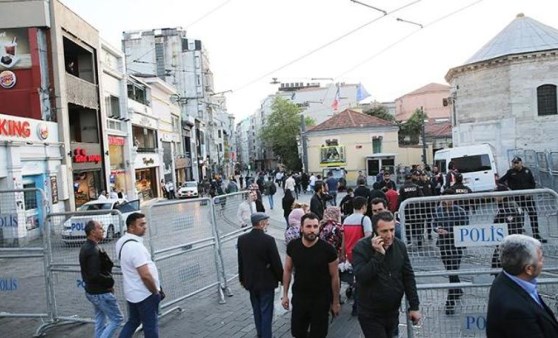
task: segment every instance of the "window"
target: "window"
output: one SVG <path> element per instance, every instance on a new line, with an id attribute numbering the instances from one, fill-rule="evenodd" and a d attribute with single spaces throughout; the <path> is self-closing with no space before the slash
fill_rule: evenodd
<path id="1" fill-rule="evenodd" d="M 106 97 L 105 98 L 106 114 L 108 118 L 112 118 L 116 119 L 120 117 L 121 116 L 120 109 L 120 105 L 119 98 L 115 96 L 110 95 Z"/>
<path id="2" fill-rule="evenodd" d="M 546 84 L 537 88 L 537 102 L 538 114 L 539 116 L 556 115 L 558 114 L 557 103 L 557 89 L 556 85 Z"/>
<path id="3" fill-rule="evenodd" d="M 37 207 L 37 197 L 38 193 L 35 191 L 25 191 L 24 193 L 25 209 L 27 210 L 36 209 Z M 29 183 L 23 185 L 23 189 L 35 189 L 36 187 L 35 183 Z"/>
<path id="4" fill-rule="evenodd" d="M 486 154 L 482 155 L 477 155 L 461 157 L 453 158 L 450 160 L 454 163 L 454 167 L 457 168 L 460 173 L 465 173 L 492 170 L 489 156 Z"/>
<path id="5" fill-rule="evenodd" d="M 372 141 L 373 153 L 381 153 L 382 151 L 382 138 L 380 137 L 373 137 Z"/>
<path id="6" fill-rule="evenodd" d="M 218 130 L 218 138 L 222 138 L 222 135 L 221 130 Z"/>
<path id="7" fill-rule="evenodd" d="M 128 98 L 143 104 L 148 105 L 147 94 L 145 88 L 140 87 L 133 84 L 128 84 L 127 86 Z"/>
<path id="8" fill-rule="evenodd" d="M 137 152 L 155 152 L 157 145 L 156 138 L 156 131 L 151 129 L 136 126 L 132 126 L 133 132 L 134 142 L 134 146 L 137 147 Z"/>

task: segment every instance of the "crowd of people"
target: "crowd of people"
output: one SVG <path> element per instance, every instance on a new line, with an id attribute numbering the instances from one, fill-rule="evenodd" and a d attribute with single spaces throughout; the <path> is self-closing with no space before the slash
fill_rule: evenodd
<path id="1" fill-rule="evenodd" d="M 423 246 L 425 241 L 435 239 L 443 265 L 448 272 L 450 283 L 460 283 L 460 278 L 455 272 L 459 270 L 464 249 L 455 246 L 453 227 L 468 225 L 474 205 L 448 196 L 471 193 L 457 167 L 450 163 L 451 170 L 444 176 L 437 168 L 413 168 L 399 189 L 388 170 L 383 170 L 369 189 L 365 175 L 358 175 L 356 188 L 350 188 L 330 173 L 324 178 L 319 175 L 279 171 L 274 173 L 260 172 L 255 179 L 238 175 L 230 177 L 226 189 L 219 176 L 210 183 L 215 194 L 231 193 L 244 189 L 249 191 L 245 200 L 239 205 L 237 215 L 240 227 L 252 227 L 237 239 L 239 283 L 249 292 L 258 337 L 272 338 L 274 291 L 281 283 L 283 287 L 281 305 L 291 311 L 291 334 L 295 337 L 327 337 L 329 318 L 339 315 L 342 302 L 341 281 L 347 282 L 346 296 L 353 299 L 351 314 L 357 318 L 365 337 L 398 337 L 399 313 L 403 296 L 408 300 L 408 319 L 415 324 L 421 320 L 420 303 L 413 269 L 408 252 Z M 542 243 L 546 242 L 539 233 L 535 201 L 531 198 L 500 197 L 493 199 L 499 211 L 493 222 L 508 224 L 509 236 L 495 249 L 491 267 L 503 269 L 496 277 L 490 292 L 487 327 L 488 337 L 558 337 L 558 321 L 536 291 L 536 278 L 542 271 Z M 136 212 L 126 219 L 128 233 L 117 242 L 116 249 L 122 268 L 129 318 L 119 337 L 130 337 L 136 328 L 142 323 L 146 337 L 158 337 L 157 306 L 164 294 L 160 287 L 157 269 L 141 240 L 146 228 L 145 216 Z M 102 226 L 93 220 L 86 227 L 87 240 L 80 253 L 80 262 L 88 300 L 94 305 L 96 318 L 96 337 L 110 337 L 124 319 L 113 295 L 112 261 L 98 244 L 102 237 Z M 275 239 L 266 233 L 269 223 L 262 197 L 267 195 L 269 208 L 274 209 L 278 189 L 284 190 L 281 204 L 286 225 L 285 233 L 286 255 L 282 263 Z M 534 181 L 518 156 L 512 160 L 512 169 L 497 180 L 497 191 L 533 189 Z M 408 198 L 443 195 L 441 203 L 427 201 L 419 203 L 421 208 L 404 208 L 404 226 L 398 221 L 396 212 Z M 454 316 L 457 303 L 466 293 L 457 286 L 448 289 L 445 305 L 445 315 Z M 532 227 L 532 237 L 524 236 L 523 213 L 527 213 Z M 299 202 L 299 196 L 311 192 L 310 204 Z M 337 203 L 337 193 L 345 189 L 346 195 Z"/>

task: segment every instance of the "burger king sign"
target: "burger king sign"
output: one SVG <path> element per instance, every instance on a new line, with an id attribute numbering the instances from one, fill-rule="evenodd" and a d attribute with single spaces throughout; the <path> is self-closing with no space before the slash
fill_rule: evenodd
<path id="1" fill-rule="evenodd" d="M 17 79 L 15 73 L 7 70 L 5 71 L 0 72 L 0 85 L 2 88 L 9 89 L 14 87 Z"/>

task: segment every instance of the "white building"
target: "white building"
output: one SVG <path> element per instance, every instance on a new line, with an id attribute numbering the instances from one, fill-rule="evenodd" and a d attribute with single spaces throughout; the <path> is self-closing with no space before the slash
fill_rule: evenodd
<path id="1" fill-rule="evenodd" d="M 111 189 L 121 192 L 131 200 L 136 198 L 135 179 L 134 171 L 132 165 L 132 151 L 133 143 L 131 123 L 128 117 L 127 80 L 125 66 L 124 54 L 118 49 L 112 46 L 105 41 L 101 39 L 101 58 L 102 76 L 101 81 L 103 85 L 103 95 L 107 119 L 103 119 L 102 123 L 107 131 L 110 169 L 108 180 Z"/>
<path id="2" fill-rule="evenodd" d="M 445 78 L 451 85 L 453 140 L 455 146 L 485 143 L 490 143 L 495 149 L 499 172 L 502 173 L 509 168 L 509 155 L 517 149 L 530 149 L 538 152 L 558 149 L 558 138 L 556 132 L 558 127 L 557 92 L 558 80 L 558 30 L 521 14 L 469 59 L 464 65 L 450 69 Z"/>
<path id="3" fill-rule="evenodd" d="M 211 154 L 216 154 L 216 150 L 206 148 L 215 144 L 207 141 L 208 137 L 207 133 L 213 133 L 211 121 L 213 117 L 209 108 L 213 102 L 209 99 L 214 92 L 213 85 L 213 75 L 210 68 L 208 55 L 200 40 L 188 39 L 185 30 L 178 28 L 166 28 L 138 31 L 129 31 L 124 33 L 123 44 L 127 60 L 128 73 L 145 76 L 157 76 L 177 89 L 176 102 L 180 104 L 184 131 L 185 153 L 188 165 L 186 172 L 187 179 L 196 179 L 200 180 L 210 172 L 208 164 L 217 161 Z"/>

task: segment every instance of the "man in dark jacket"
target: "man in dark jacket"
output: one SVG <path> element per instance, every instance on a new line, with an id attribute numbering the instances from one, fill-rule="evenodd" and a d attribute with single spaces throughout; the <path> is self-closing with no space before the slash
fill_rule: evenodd
<path id="1" fill-rule="evenodd" d="M 411 244 L 414 240 L 420 248 L 422 245 L 424 226 L 424 218 L 421 217 L 420 205 L 418 203 L 415 205 L 410 205 L 406 207 L 404 211 L 405 221 L 403 225 L 405 229 L 407 244 Z M 419 177 L 418 175 L 408 174 L 405 176 L 406 180 L 399 190 L 399 203 L 397 209 L 399 210 L 402 204 L 406 199 L 423 196 L 422 191 L 418 185 L 413 182 L 413 176 Z"/>
<path id="2" fill-rule="evenodd" d="M 353 250 L 353 269 L 358 285 L 358 296 L 359 300 L 358 315 L 360 325 L 366 338 L 379 337 L 392 337 L 398 324 L 399 310 L 404 293 L 410 305 L 408 315 L 412 322 L 416 324 L 422 318 L 419 309 L 419 301 L 414 273 L 404 243 L 395 237 L 395 220 L 390 211 L 375 214 L 372 218 L 374 234 L 360 240 Z"/>
<path id="3" fill-rule="evenodd" d="M 320 221 L 321 219 L 322 221 L 325 207 L 325 196 L 323 191 L 324 187 L 323 188 L 323 183 L 317 181 L 314 187 L 315 192 L 311 199 L 310 204 L 310 211 L 317 215 Z"/>
<path id="4" fill-rule="evenodd" d="M 264 233 L 269 223 L 269 217 L 264 213 L 254 213 L 251 217 L 252 228 L 251 232 L 244 234 L 239 237 L 237 242 L 238 254 L 239 279 L 242 286 L 250 292 L 250 300 L 252 305 L 256 329 L 258 337 L 267 338 L 272 338 L 272 328 L 274 293 L 274 289 L 278 287 L 278 282 L 282 280 L 283 274 L 283 270 L 281 261 L 275 241 L 273 237 Z"/>
<path id="5" fill-rule="evenodd" d="M 519 234 L 514 234 L 506 237 L 500 246 L 501 252 L 502 271 L 495 279 L 490 289 L 486 322 L 486 330 L 487 338 L 519 338 L 528 337 L 551 338 L 558 337 L 558 322 L 553 312 L 545 303 L 542 297 L 538 294 L 536 278 L 540 275 L 543 268 L 543 255 L 540 242 L 530 237 Z"/>
<path id="6" fill-rule="evenodd" d="M 80 265 L 82 278 L 85 284 L 86 298 L 93 304 L 95 312 L 95 337 L 111 337 L 118 328 L 123 320 L 123 316 L 114 295 L 114 280 L 112 274 L 113 263 L 105 251 L 98 244 L 103 238 L 104 228 L 98 221 L 90 220 L 86 225 L 84 230 L 87 237 L 86 242 L 82 245 L 79 256 Z"/>

